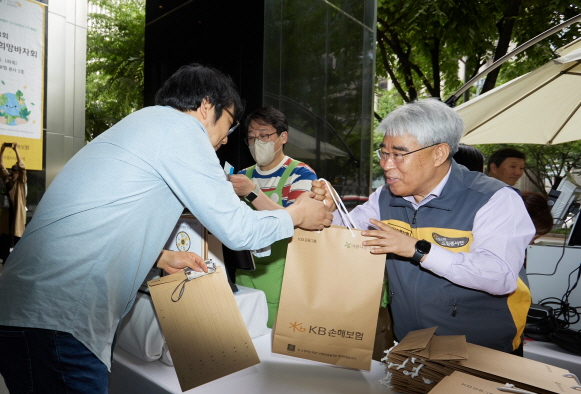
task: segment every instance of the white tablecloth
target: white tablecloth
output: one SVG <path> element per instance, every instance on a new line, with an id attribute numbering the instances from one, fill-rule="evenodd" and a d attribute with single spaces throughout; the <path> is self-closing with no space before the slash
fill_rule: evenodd
<path id="1" fill-rule="evenodd" d="M 581 380 L 581 357 L 574 354 L 563 349 L 554 343 L 538 341 L 533 341 L 525 340 L 523 349 L 525 358 L 541 362 L 561 368 L 565 369 L 574 374 Z"/>
<path id="2" fill-rule="evenodd" d="M 385 364 L 373 361 L 371 371 L 362 371 L 343 368 L 282 355 L 271 353 L 271 333 L 252 339 L 262 363 L 185 392 L 192 394 L 228 393 L 241 394 L 288 394 L 293 393 L 310 394 L 394 394 L 391 390 L 377 382 L 385 376 Z M 174 368 L 159 362 L 144 362 L 130 355 L 122 349 L 117 348 L 114 353 L 114 358 L 109 385 L 109 394 L 167 394 L 182 393 Z"/>

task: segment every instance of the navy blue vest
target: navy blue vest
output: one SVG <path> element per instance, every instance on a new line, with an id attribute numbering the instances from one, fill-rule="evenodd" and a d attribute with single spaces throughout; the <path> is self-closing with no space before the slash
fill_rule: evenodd
<path id="1" fill-rule="evenodd" d="M 519 345 L 525 321 L 516 322 L 509 307 L 509 298 L 520 292 L 528 292 L 528 287 L 519 285 L 517 291 L 509 296 L 496 296 L 480 291 L 462 287 L 434 274 L 409 260 L 393 254 L 388 254 L 386 262 L 389 281 L 390 300 L 396 338 L 400 340 L 410 331 L 437 326 L 436 335 L 466 335 L 468 342 L 511 353 Z M 379 199 L 381 219 L 391 226 L 416 238 L 423 239 L 456 252 L 468 252 L 473 239 L 472 230 L 476 213 L 500 189 L 507 184 L 478 172 L 472 172 L 453 161 L 450 176 L 440 196 L 415 210 L 411 203 L 398 196 L 394 196 L 386 186 L 381 193 Z M 514 299 L 521 300 L 523 295 L 519 293 Z"/>

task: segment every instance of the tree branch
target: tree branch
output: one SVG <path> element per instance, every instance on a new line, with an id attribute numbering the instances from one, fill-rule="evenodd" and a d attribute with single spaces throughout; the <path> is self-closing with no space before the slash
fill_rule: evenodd
<path id="1" fill-rule="evenodd" d="M 377 30 L 378 36 L 381 34 L 384 38 L 384 40 L 388 45 L 398 59 L 402 66 L 402 73 L 404 78 L 404 82 L 409 95 L 408 97 L 410 101 L 417 99 L 417 91 L 413 82 L 413 78 L 411 66 L 412 63 L 409 60 L 409 53 L 403 50 L 401 42 L 397 33 L 393 30 L 389 24 L 384 24 L 386 31 Z"/>
<path id="2" fill-rule="evenodd" d="M 441 40 L 437 37 L 433 37 L 432 43 L 433 43 L 429 50 L 431 58 L 432 66 L 433 87 L 430 87 L 429 84 L 425 84 L 432 97 L 440 98 L 440 46 Z"/>
<path id="3" fill-rule="evenodd" d="M 412 101 L 417 98 L 417 92 L 413 83 L 413 77 L 410 71 L 414 71 L 432 96 L 436 97 L 440 97 L 439 90 L 439 82 L 432 84 L 422 71 L 419 66 L 410 61 L 412 46 L 408 46 L 408 50 L 405 51 L 397 33 L 392 29 L 390 24 L 385 21 L 378 18 L 378 20 L 385 27 L 386 32 L 380 31 L 386 36 L 386 41 L 402 65 L 404 70 L 404 79 L 410 93 L 409 97 Z M 438 47 L 437 61 L 436 66 L 438 70 L 438 78 L 435 80 L 439 81 L 439 49 Z M 387 39 L 387 34 L 390 34 L 391 39 Z M 378 28 L 378 36 L 380 32 Z"/>
<path id="4" fill-rule="evenodd" d="M 404 90 L 402 86 L 396 76 L 387 58 L 387 56 L 384 42 L 387 42 L 388 40 L 386 36 L 383 32 L 378 29 L 377 34 L 378 32 L 378 45 L 384 66 L 397 91 L 406 102 L 411 102 L 410 98 Z"/>
<path id="5" fill-rule="evenodd" d="M 494 59 L 492 60 L 496 61 L 507 53 L 511 41 L 516 18 L 518 16 L 522 0 L 510 0 L 505 9 L 503 16 L 500 21 L 496 24 L 499 35 L 499 37 L 495 52 Z M 487 75 L 482 91 L 484 93 L 494 88 L 501 68 L 501 66 Z"/>

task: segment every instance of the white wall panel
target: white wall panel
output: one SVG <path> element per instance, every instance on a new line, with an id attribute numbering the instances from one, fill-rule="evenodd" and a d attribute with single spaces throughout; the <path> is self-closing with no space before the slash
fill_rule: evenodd
<path id="1" fill-rule="evenodd" d="M 66 22 L 66 36 L 63 42 L 65 47 L 64 68 L 64 100 L 62 103 L 64 107 L 64 121 L 63 135 L 72 137 L 74 134 L 74 99 L 75 77 L 75 32 L 76 28 L 73 24 Z"/>
<path id="2" fill-rule="evenodd" d="M 65 113 L 64 107 L 65 93 L 65 57 L 66 53 L 64 44 L 66 40 L 66 23 L 64 17 L 53 14 L 49 12 L 48 19 L 48 37 L 47 60 L 47 101 L 46 105 L 47 115 L 47 131 L 53 133 L 63 133 Z"/>
<path id="3" fill-rule="evenodd" d="M 73 100 L 74 106 L 73 110 L 74 116 L 74 136 L 84 138 L 85 132 L 85 113 L 86 91 L 86 55 L 87 31 L 86 27 L 79 26 L 75 26 L 75 47 L 74 62 L 75 66 L 74 71 L 74 85 Z"/>
<path id="4" fill-rule="evenodd" d="M 48 5 L 48 9 L 49 13 L 50 13 L 62 16 L 62 17 L 66 17 L 66 6 L 67 0 L 49 0 Z"/>
<path id="5" fill-rule="evenodd" d="M 84 144 L 85 110 L 86 53 L 87 1 L 83 0 L 50 0 L 48 9 L 47 46 L 47 76 L 46 129 L 45 154 L 46 188 L 66 163 Z"/>
<path id="6" fill-rule="evenodd" d="M 65 0 L 65 9 L 66 15 L 65 13 L 67 23 L 75 24 L 76 22 L 76 3 L 87 2 L 82 0 L 78 1 L 69 1 Z"/>
<path id="7" fill-rule="evenodd" d="M 74 153 L 78 152 L 81 148 L 85 146 L 86 142 L 84 136 L 82 138 L 74 137 L 73 140 L 73 149 Z"/>
<path id="8" fill-rule="evenodd" d="M 45 144 L 46 148 L 46 183 L 47 187 L 62 168 L 68 159 L 65 155 L 64 142 L 64 135 L 59 133 L 53 133 L 47 132 Z"/>
<path id="9" fill-rule="evenodd" d="M 63 157 L 67 160 L 73 156 L 74 154 L 74 137 L 68 136 L 64 136 L 64 140 Z"/>
<path id="10" fill-rule="evenodd" d="M 74 23 L 78 26 L 83 28 L 87 28 L 87 14 L 88 2 L 86 1 L 76 1 L 75 4 L 75 19 Z"/>

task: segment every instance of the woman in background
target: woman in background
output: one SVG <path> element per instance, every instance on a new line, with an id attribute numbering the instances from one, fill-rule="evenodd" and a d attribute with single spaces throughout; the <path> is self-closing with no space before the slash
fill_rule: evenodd
<path id="1" fill-rule="evenodd" d="M 522 191 L 522 197 L 526 208 L 532 220 L 536 230 L 536 234 L 531 241 L 531 244 L 540 237 L 548 233 L 552 230 L 554 223 L 547 197 L 540 193 L 526 191 Z"/>
<path id="2" fill-rule="evenodd" d="M 0 176 L 3 182 L 1 192 L 6 203 L 0 215 L 0 258 L 5 262 L 11 250 L 23 234 L 26 222 L 26 188 L 27 176 L 24 162 L 21 157 L 16 143 L 3 143 L 0 149 Z M 6 148 L 11 148 L 15 153 L 17 161 L 9 170 L 4 166 L 4 152 Z"/>

